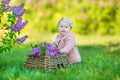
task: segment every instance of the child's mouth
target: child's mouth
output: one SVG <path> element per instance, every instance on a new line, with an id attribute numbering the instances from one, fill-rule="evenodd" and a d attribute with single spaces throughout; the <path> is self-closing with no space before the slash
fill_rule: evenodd
<path id="1" fill-rule="evenodd" d="M 63 33 L 65 33 L 65 31 L 60 31 Z"/>

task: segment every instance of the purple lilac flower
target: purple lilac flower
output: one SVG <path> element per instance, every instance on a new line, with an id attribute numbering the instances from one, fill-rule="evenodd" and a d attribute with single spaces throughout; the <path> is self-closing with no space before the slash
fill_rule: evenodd
<path id="1" fill-rule="evenodd" d="M 26 35 L 22 37 L 17 39 L 17 43 L 20 44 L 24 42 L 28 37 L 27 35 Z"/>
<path id="2" fill-rule="evenodd" d="M 29 22 L 27 20 L 23 22 L 22 23 L 22 18 L 18 18 L 18 21 L 16 22 L 17 23 L 12 26 L 11 27 L 11 31 L 14 32 L 20 32 L 21 29 L 25 27 L 24 26 Z"/>
<path id="3" fill-rule="evenodd" d="M 47 46 L 46 52 L 47 54 L 48 55 L 52 57 L 53 57 L 57 56 L 59 51 L 58 50 L 54 45 L 48 43 L 46 46 Z"/>
<path id="4" fill-rule="evenodd" d="M 57 47 L 52 43 L 47 43 L 46 46 L 48 47 L 52 46 L 53 47 Z"/>
<path id="5" fill-rule="evenodd" d="M 10 0 L 2 0 L 2 4 L 4 5 L 9 4 Z"/>
<path id="6" fill-rule="evenodd" d="M 35 56 L 40 56 L 41 52 L 41 50 L 38 46 L 37 48 L 34 48 L 31 53 L 30 55 Z"/>
<path id="7" fill-rule="evenodd" d="M 11 7 L 8 5 L 2 5 L 3 11 L 6 12 L 11 11 Z"/>
<path id="8" fill-rule="evenodd" d="M 19 17 L 23 15 L 26 10 L 24 8 L 23 10 L 24 4 L 25 3 L 20 4 L 19 6 L 15 6 L 11 7 L 11 9 L 16 17 Z"/>
<path id="9" fill-rule="evenodd" d="M 11 0 L 2 0 L 2 7 L 4 12 L 6 12 L 10 11 L 10 6 L 8 5 L 10 1 Z"/>

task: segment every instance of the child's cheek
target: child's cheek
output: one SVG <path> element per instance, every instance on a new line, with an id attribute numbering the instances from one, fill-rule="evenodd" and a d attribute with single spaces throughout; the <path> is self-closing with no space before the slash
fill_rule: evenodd
<path id="1" fill-rule="evenodd" d="M 71 31 L 69 30 L 71 29 L 66 29 L 67 32 Z"/>
<path id="2" fill-rule="evenodd" d="M 58 31 L 61 32 L 61 30 L 62 29 L 58 28 Z"/>
<path id="3" fill-rule="evenodd" d="M 60 28 L 58 26 L 58 31 L 60 31 Z"/>

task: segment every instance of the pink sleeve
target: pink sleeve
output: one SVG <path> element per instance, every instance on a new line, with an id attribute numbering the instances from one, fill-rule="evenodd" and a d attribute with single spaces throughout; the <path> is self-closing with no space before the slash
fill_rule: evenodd
<path id="1" fill-rule="evenodd" d="M 63 52 L 69 53 L 71 51 L 75 44 L 73 40 L 72 39 L 68 39 L 65 44 L 67 44 L 60 50 L 61 54 Z"/>

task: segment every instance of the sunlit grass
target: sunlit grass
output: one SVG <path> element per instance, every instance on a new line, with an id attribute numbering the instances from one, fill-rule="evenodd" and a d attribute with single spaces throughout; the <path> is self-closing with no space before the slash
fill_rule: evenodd
<path id="1" fill-rule="evenodd" d="M 107 45 L 110 43 L 108 42 L 116 43 L 120 42 L 120 38 L 119 35 L 88 35 L 84 36 L 86 35 L 81 35 L 73 32 L 74 35 L 77 43 L 79 45 Z M 27 41 L 25 42 L 28 43 L 37 42 L 46 41 L 51 42 L 55 41 L 56 37 L 58 33 L 43 32 L 39 32 L 34 30 L 32 30 L 27 33 L 26 34 L 28 34 L 29 37 Z M 22 33 L 24 34 L 26 33 Z"/>

